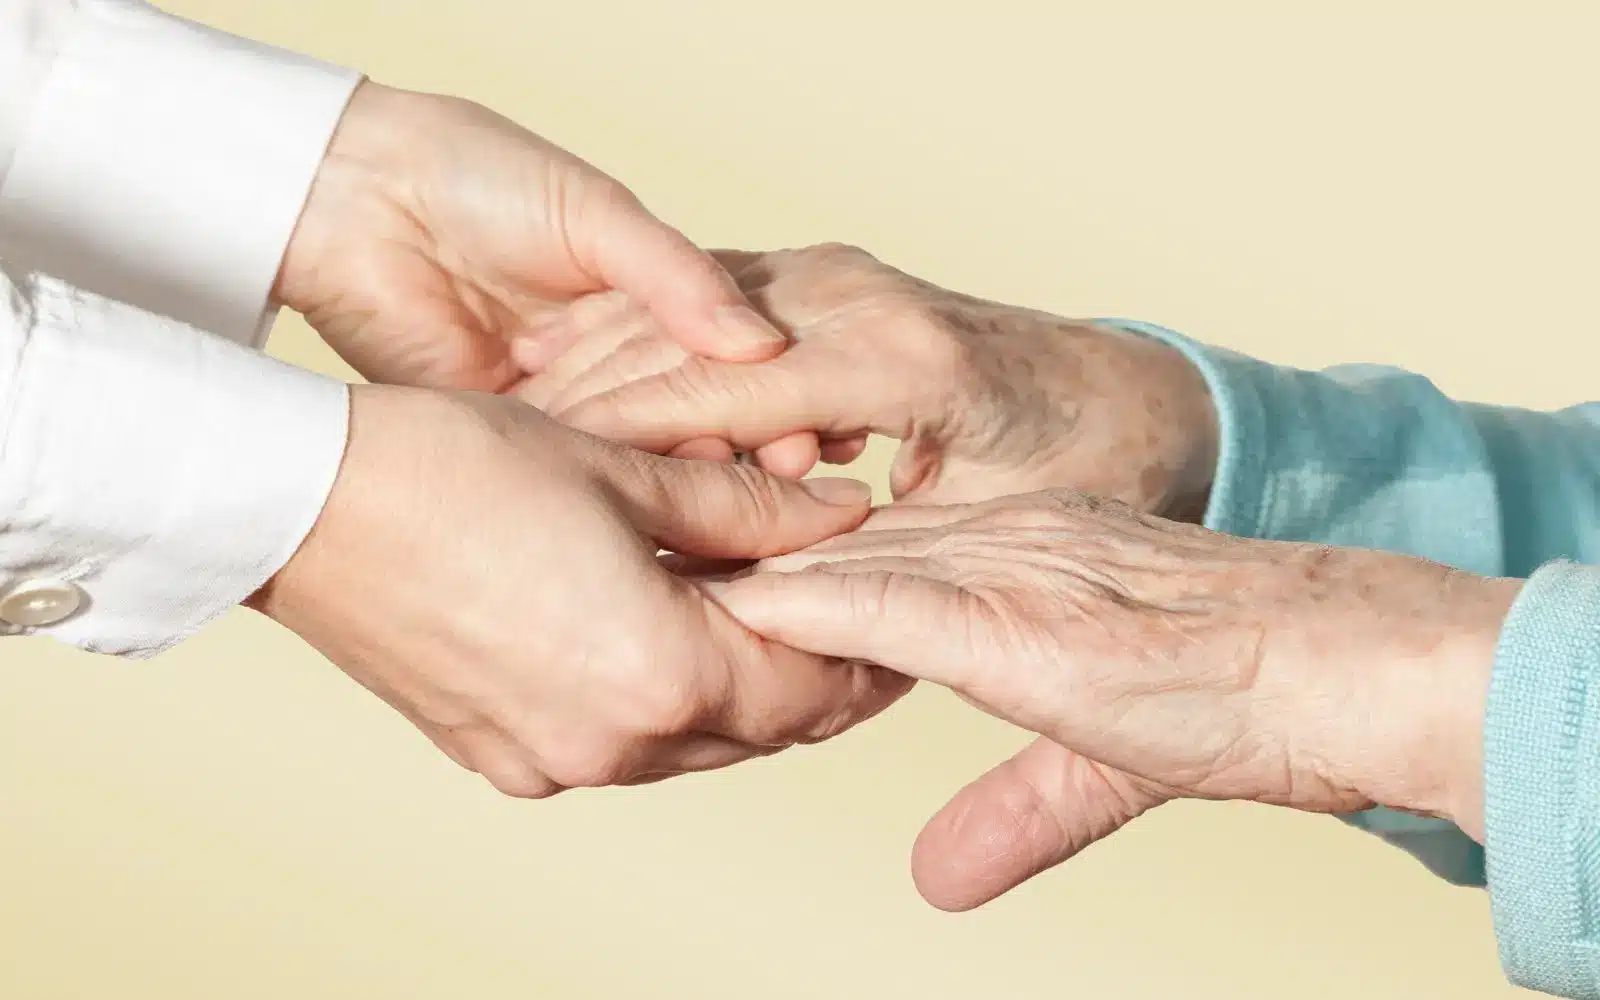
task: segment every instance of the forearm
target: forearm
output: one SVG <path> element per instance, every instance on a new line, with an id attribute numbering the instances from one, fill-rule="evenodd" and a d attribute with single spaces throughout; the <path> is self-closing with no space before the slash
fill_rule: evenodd
<path id="1" fill-rule="evenodd" d="M 1124 325 L 1175 346 L 1200 369 L 1212 394 L 1219 421 L 1219 459 L 1205 515 L 1207 527 L 1241 536 L 1315 542 L 1407 553 L 1490 577 L 1508 574 L 1497 470 L 1490 450 L 1468 408 L 1449 399 L 1424 378 L 1397 370 L 1362 365 L 1312 373 L 1273 365 L 1198 343 L 1159 327 L 1134 323 Z M 1483 847 L 1444 821 L 1381 808 L 1343 817 L 1413 854 L 1436 874 L 1460 885 L 1484 884 Z"/>
<path id="2" fill-rule="evenodd" d="M 1588 917 L 1600 899 L 1600 867 L 1591 850 L 1600 818 L 1600 766 L 1589 758 L 1600 739 L 1600 708 L 1588 681 L 1600 667 L 1600 570 L 1551 560 L 1600 561 L 1600 414 L 1592 404 L 1549 414 L 1451 401 L 1421 377 L 1389 369 L 1347 368 L 1321 374 L 1279 369 L 1157 332 L 1200 365 L 1217 400 L 1222 426 L 1222 455 L 1207 517 L 1208 525 L 1231 533 L 1308 540 L 1409 552 L 1489 576 L 1531 577 L 1504 622 L 1487 689 L 1473 669 L 1441 674 L 1467 704 L 1480 695 L 1481 717 L 1467 713 L 1446 739 L 1456 760 L 1482 760 L 1482 773 L 1457 775 L 1457 817 L 1485 843 L 1487 852 L 1438 821 L 1380 808 L 1348 818 L 1411 851 L 1437 872 L 1458 882 L 1479 883 L 1488 878 L 1504 966 L 1514 982 L 1563 996 L 1600 997 L 1600 926 Z"/>

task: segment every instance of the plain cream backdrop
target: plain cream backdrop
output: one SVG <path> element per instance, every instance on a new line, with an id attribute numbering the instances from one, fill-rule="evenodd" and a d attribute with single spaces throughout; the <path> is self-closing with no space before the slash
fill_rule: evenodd
<path id="1" fill-rule="evenodd" d="M 120 664 L 19 641 L 0 667 L 0 996 L 8 998 L 765 998 L 1506 997 L 1483 895 L 1439 885 L 1406 857 L 1330 820 L 1244 806 L 1181 804 L 1163 809 L 1057 871 L 973 915 L 940 915 L 915 897 L 905 862 L 914 833 L 950 792 L 1021 744 L 1020 736 L 929 690 L 834 744 L 655 788 L 510 802 L 446 761 L 388 710 L 272 625 L 241 612 L 155 663 Z M 1600 18 L 1580 4 L 1344 4 L 1336 15 L 1271 4 L 1012 2 L 613 0 L 171 0 L 175 12 L 363 68 L 384 82 L 464 94 L 493 106 L 628 180 L 652 206 L 704 243 L 753 247 L 853 241 L 922 276 L 979 295 L 1075 314 L 1136 315 L 1275 360 L 1306 365 L 1365 359 L 1417 367 L 1459 395 L 1545 407 L 1596 396 L 1593 298 L 1600 156 L 1594 128 Z M 286 358 L 339 370 L 300 322 L 285 319 L 272 346 Z M 865 467 L 878 483 L 886 453 L 878 448 Z"/>

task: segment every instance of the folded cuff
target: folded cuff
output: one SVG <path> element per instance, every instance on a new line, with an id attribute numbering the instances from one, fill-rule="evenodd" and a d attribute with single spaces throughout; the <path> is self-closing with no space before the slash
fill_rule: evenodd
<path id="1" fill-rule="evenodd" d="M 360 77 L 351 71 L 209 29 L 130 0 L 82 0 L 37 95 L 0 195 L 0 256 L 17 265 L 257 347 L 270 327 L 268 302 L 282 259 L 331 136 Z"/>
<path id="2" fill-rule="evenodd" d="M 88 598 L 84 610 L 60 623 L 30 630 L 100 653 L 143 657 L 167 648 L 252 594 L 293 555 L 322 509 L 342 460 L 348 423 L 348 387 L 339 381 L 298 369 L 231 342 L 72 288 L 53 279 L 32 278 L 8 296 L 14 316 L 0 315 L 0 328 L 18 319 L 22 328 L 7 361 L 0 429 L 0 587 L 42 578 L 75 584 Z"/>
<path id="3" fill-rule="evenodd" d="M 1485 820 L 1488 881 L 1502 962 L 1512 982 L 1548 993 L 1577 998 L 1600 997 L 1600 953 L 1596 943 L 1600 881 L 1600 684 L 1592 683 L 1600 663 L 1600 568 L 1557 562 L 1540 569 L 1526 582 L 1503 627 L 1489 691 L 1485 728 Z"/>

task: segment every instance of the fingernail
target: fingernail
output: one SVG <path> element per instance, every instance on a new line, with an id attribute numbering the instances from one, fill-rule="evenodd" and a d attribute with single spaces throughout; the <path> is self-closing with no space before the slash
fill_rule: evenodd
<path id="1" fill-rule="evenodd" d="M 764 359 L 772 355 L 775 349 L 787 345 L 788 341 L 784 335 L 759 317 L 753 310 L 746 306 L 725 306 L 718 309 L 715 320 L 728 348 L 741 354 L 747 354 L 755 358 Z"/>
<path id="2" fill-rule="evenodd" d="M 872 497 L 871 486 L 852 478 L 812 478 L 801 480 L 800 486 L 817 499 L 832 505 L 855 507 L 864 504 L 870 504 Z"/>

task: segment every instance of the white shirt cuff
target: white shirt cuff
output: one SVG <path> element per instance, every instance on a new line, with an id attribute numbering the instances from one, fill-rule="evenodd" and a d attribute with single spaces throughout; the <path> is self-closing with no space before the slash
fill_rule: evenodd
<path id="1" fill-rule="evenodd" d="M 0 194 L 0 258 L 256 347 L 263 343 L 270 324 L 269 295 L 307 194 L 360 74 L 184 21 L 135 0 L 82 0 L 37 95 Z"/>
<path id="2" fill-rule="evenodd" d="M 56 624 L 7 631 L 44 633 L 90 651 L 131 656 L 150 655 L 172 645 L 253 593 L 292 556 L 319 514 L 341 464 L 348 423 L 348 388 L 344 383 L 290 366 L 228 341 L 78 290 L 51 278 L 32 277 L 16 285 L 0 279 L 0 323 L 21 333 L 3 338 L 9 355 L 0 359 L 0 578 L 0 596 L 45 580 L 73 585 L 86 599 L 78 613 Z"/>

